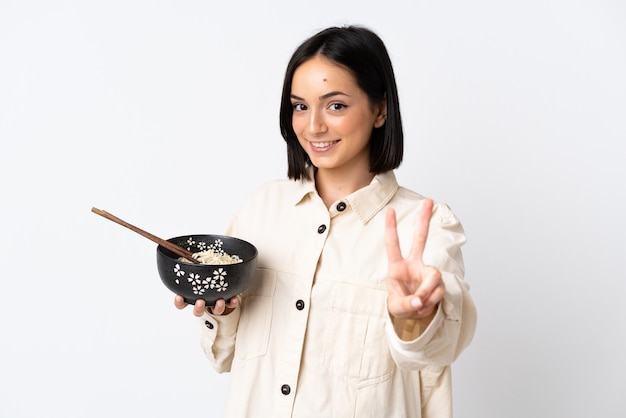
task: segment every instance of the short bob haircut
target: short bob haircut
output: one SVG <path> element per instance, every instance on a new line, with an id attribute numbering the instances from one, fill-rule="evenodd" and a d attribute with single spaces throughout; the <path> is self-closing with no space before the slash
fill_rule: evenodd
<path id="1" fill-rule="evenodd" d="M 386 99 L 387 107 L 387 117 L 383 126 L 373 129 L 370 141 L 370 172 L 377 174 L 397 168 L 403 160 L 403 134 L 397 89 L 393 68 L 386 48 L 382 40 L 369 29 L 355 26 L 333 27 L 322 30 L 305 41 L 296 49 L 287 66 L 283 87 L 280 111 L 280 131 L 287 144 L 288 164 L 288 178 L 296 180 L 309 177 L 307 170 L 312 164 L 310 159 L 299 143 L 292 124 L 293 109 L 291 98 L 292 81 L 295 70 L 303 63 L 312 57 L 320 55 L 350 71 L 354 76 L 358 85 L 367 95 L 372 105 Z"/>

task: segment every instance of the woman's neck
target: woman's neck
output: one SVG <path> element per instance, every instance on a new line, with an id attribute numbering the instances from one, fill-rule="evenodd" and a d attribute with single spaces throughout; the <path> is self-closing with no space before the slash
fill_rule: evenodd
<path id="1" fill-rule="evenodd" d="M 347 173 L 343 170 L 321 169 L 315 170 L 315 182 L 317 191 L 328 209 L 333 203 L 358 190 L 370 184 L 375 175 L 367 170 L 361 170 L 358 172 L 354 172 Z"/>

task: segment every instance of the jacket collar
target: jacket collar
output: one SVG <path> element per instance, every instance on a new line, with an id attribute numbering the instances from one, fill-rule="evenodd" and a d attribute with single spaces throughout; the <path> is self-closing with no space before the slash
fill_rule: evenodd
<path id="1" fill-rule="evenodd" d="M 365 224 L 384 207 L 390 201 L 397 191 L 399 187 L 394 173 L 391 169 L 390 171 L 376 175 L 368 185 L 354 192 L 342 199 L 346 204 L 350 206 L 355 213 L 362 221 Z M 302 179 L 297 182 L 297 187 L 294 196 L 294 204 L 299 205 L 313 194 L 317 195 L 314 180 Z M 315 178 L 311 170 L 311 179 Z"/>

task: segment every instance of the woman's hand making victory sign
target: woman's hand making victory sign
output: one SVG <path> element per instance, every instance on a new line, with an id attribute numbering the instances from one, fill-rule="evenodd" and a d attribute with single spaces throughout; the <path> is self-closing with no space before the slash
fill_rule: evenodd
<path id="1" fill-rule="evenodd" d="M 445 292 L 445 288 L 441 273 L 438 269 L 424 264 L 422 257 L 428 235 L 430 219 L 432 215 L 433 201 L 428 198 L 424 203 L 419 215 L 410 252 L 407 258 L 403 258 L 400 247 L 398 236 L 395 210 L 391 208 L 387 209 L 385 227 L 385 243 L 388 260 L 388 311 L 394 317 L 400 319 L 417 319 L 431 317 Z"/>

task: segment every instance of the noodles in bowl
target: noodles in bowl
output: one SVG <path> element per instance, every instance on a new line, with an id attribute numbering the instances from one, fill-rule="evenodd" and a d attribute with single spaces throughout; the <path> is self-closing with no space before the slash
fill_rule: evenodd
<path id="1" fill-rule="evenodd" d="M 244 262 L 239 256 L 235 255 L 230 255 L 224 252 L 215 251 L 211 249 L 206 250 L 193 253 L 193 258 L 199 261 L 203 264 L 218 265 L 234 264 Z M 180 257 L 179 260 L 189 262 L 191 261 L 183 257 Z"/>

